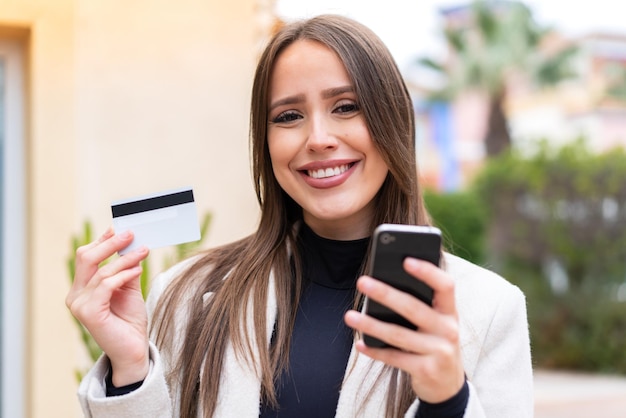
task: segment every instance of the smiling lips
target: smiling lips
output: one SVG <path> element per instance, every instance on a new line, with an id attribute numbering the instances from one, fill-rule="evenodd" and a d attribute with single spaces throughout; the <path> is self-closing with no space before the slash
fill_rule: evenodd
<path id="1" fill-rule="evenodd" d="M 344 164 L 334 167 L 324 168 L 326 169 L 307 170 L 307 174 L 311 177 L 317 179 L 327 178 L 330 177 L 337 176 L 345 172 L 350 168 L 350 164 Z"/>
<path id="2" fill-rule="evenodd" d="M 349 178 L 358 162 L 352 162 L 348 163 L 342 163 L 332 166 L 320 168 L 313 168 L 300 170 L 300 173 L 307 184 L 312 187 L 321 189 L 335 187 L 345 182 Z"/>

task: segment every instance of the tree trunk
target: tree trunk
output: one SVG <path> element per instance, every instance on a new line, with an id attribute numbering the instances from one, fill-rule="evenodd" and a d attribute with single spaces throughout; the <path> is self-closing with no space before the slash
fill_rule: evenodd
<path id="1" fill-rule="evenodd" d="M 485 139 L 485 143 L 487 158 L 492 158 L 510 149 L 511 145 L 511 140 L 506 119 L 503 108 L 504 96 L 503 94 L 497 94 L 496 96 L 492 97 L 490 101 L 487 132 Z"/>

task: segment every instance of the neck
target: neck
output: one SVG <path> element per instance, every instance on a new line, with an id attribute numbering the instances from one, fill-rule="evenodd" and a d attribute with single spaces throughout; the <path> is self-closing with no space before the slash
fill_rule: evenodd
<path id="1" fill-rule="evenodd" d="M 306 225 L 319 236 L 328 239 L 340 241 L 345 241 L 356 240 L 370 237 L 372 235 L 371 226 L 371 221 L 370 217 L 359 219 L 344 219 L 332 221 L 322 221 L 318 219 L 311 219 L 305 216 L 303 220 Z"/>

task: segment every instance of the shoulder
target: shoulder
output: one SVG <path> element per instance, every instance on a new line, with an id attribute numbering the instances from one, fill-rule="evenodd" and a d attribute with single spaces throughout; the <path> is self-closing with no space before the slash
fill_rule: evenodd
<path id="1" fill-rule="evenodd" d="M 151 283 L 150 290 L 150 294 L 160 295 L 169 285 L 174 279 L 178 277 L 198 262 L 201 256 L 194 256 L 179 262 L 155 276 Z"/>
<path id="2" fill-rule="evenodd" d="M 511 405 L 517 405 L 514 416 L 527 416 L 532 407 L 532 366 L 525 296 L 520 289 L 496 273 L 455 256 L 445 254 L 446 270 L 455 278 L 457 307 L 462 354 L 467 377 L 476 387 L 483 409 L 491 416 L 512 416 Z"/>
<path id="3" fill-rule="evenodd" d="M 522 335 L 527 333 L 526 301 L 524 295 L 519 288 L 494 272 L 451 254 L 446 254 L 444 269 L 455 279 L 457 310 L 459 317 L 461 340 L 467 365 L 472 370 L 471 364 L 475 364 L 479 356 L 493 340 L 502 343 L 510 334 Z"/>
<path id="4" fill-rule="evenodd" d="M 444 258 L 444 269 L 454 278 L 457 291 L 457 298 L 461 301 L 473 301 L 477 303 L 497 303 L 503 298 L 523 298 L 523 294 L 519 288 L 498 274 L 484 267 L 479 266 L 455 255 L 445 253 Z"/>
<path id="5" fill-rule="evenodd" d="M 150 288 L 146 302 L 148 311 L 150 314 L 155 309 L 156 304 L 172 281 L 184 273 L 198 262 L 199 262 L 202 257 L 200 254 L 181 261 L 164 271 L 155 276 L 151 281 Z"/>

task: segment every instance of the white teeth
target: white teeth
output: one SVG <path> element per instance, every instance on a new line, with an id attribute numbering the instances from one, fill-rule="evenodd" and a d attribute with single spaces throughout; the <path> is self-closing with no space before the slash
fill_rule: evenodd
<path id="1" fill-rule="evenodd" d="M 349 166 L 350 165 L 345 164 L 331 168 L 312 170 L 308 170 L 307 173 L 309 176 L 316 179 L 320 179 L 339 175 L 343 173 L 348 170 Z"/>

